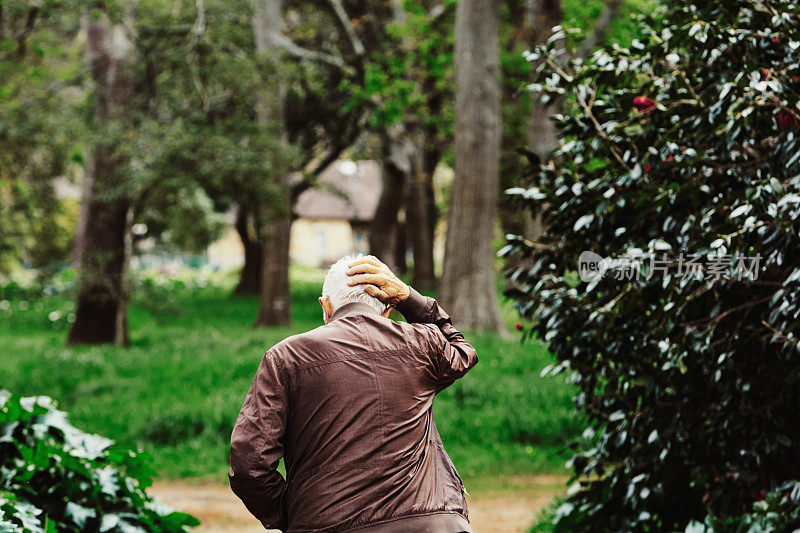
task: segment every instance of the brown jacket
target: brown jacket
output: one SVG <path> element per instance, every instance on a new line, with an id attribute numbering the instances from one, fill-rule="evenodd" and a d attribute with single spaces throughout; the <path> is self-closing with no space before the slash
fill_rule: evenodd
<path id="1" fill-rule="evenodd" d="M 412 288 L 410 296 L 396 307 L 409 323 L 386 319 L 365 303 L 347 303 L 335 311 L 329 324 L 286 339 L 269 350 L 261 361 L 236 423 L 231 437 L 231 466 L 229 477 L 232 489 L 264 526 L 292 532 L 399 531 L 431 531 L 454 532 L 469 531 L 467 509 L 460 477 L 444 449 L 432 416 L 432 398 L 478 363 L 475 350 L 453 326 L 450 319 L 434 299 L 422 296 Z M 286 463 L 286 480 L 276 470 L 281 456 Z"/>

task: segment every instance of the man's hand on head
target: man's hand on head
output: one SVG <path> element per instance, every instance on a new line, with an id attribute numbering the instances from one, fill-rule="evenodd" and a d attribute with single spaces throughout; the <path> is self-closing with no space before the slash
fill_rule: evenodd
<path id="1" fill-rule="evenodd" d="M 387 305 L 394 306 L 408 298 L 410 291 L 409 287 L 404 283 L 384 264 L 374 256 L 368 256 L 350 263 L 346 273 L 351 277 L 348 282 L 349 286 L 364 284 L 364 291 Z"/>

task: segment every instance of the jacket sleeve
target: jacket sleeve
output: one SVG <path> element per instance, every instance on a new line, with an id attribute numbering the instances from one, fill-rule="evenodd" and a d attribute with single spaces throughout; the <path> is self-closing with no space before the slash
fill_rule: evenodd
<path id="1" fill-rule="evenodd" d="M 432 371 L 436 384 L 435 388 L 437 393 L 450 385 L 457 379 L 461 377 L 479 361 L 475 350 L 465 339 L 461 332 L 455 328 L 449 315 L 441 308 L 436 300 L 422 295 L 410 286 L 410 293 L 407 299 L 394 307 L 411 323 L 417 323 L 428 324 L 426 339 L 430 350 Z"/>
<path id="2" fill-rule="evenodd" d="M 283 442 L 287 413 L 287 395 L 282 378 L 278 359 L 271 349 L 262 359 L 232 432 L 229 479 L 232 490 L 242 501 L 248 510 L 267 528 L 284 530 L 288 528 L 286 508 L 287 482 L 276 469 L 283 454 Z"/>

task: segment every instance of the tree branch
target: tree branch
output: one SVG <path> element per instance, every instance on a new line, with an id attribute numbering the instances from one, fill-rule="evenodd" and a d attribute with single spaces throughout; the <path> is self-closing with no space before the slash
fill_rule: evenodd
<path id="1" fill-rule="evenodd" d="M 320 62 L 340 68 L 345 67 L 345 62 L 341 57 L 300 47 L 281 33 L 280 27 L 282 4 L 282 0 L 254 0 L 254 7 L 253 26 L 257 51 L 262 52 L 270 50 L 281 50 L 294 57 L 305 60 Z"/>
<path id="2" fill-rule="evenodd" d="M 796 345 L 800 344 L 800 340 L 791 338 L 786 334 L 782 331 L 776 328 L 764 320 L 762 320 L 762 324 L 770 330 L 777 338 L 777 340 L 787 343 L 787 342 Z M 791 336 L 791 333 L 787 334 Z"/>
<path id="3" fill-rule="evenodd" d="M 365 54 L 365 47 L 356 33 L 350 21 L 350 19 L 340 0 L 328 0 L 328 4 L 335 16 L 340 26 L 347 37 L 353 52 L 360 57 Z"/>
<path id="4" fill-rule="evenodd" d="M 337 160 L 344 150 L 351 146 L 360 133 L 359 120 L 353 120 L 346 130 L 328 150 L 323 156 L 310 160 L 304 165 L 307 169 L 302 172 L 303 176 L 301 180 L 293 184 L 290 189 L 290 196 L 291 206 L 295 203 L 300 194 L 316 185 L 316 178 L 332 163 Z"/>
<path id="5" fill-rule="evenodd" d="M 301 47 L 296 44 L 290 39 L 279 33 L 272 32 L 266 37 L 276 49 L 278 48 L 291 55 L 300 59 L 314 61 L 341 68 L 345 66 L 345 62 L 341 57 L 312 50 Z"/>
<path id="6" fill-rule="evenodd" d="M 591 108 L 585 101 L 582 95 L 578 93 L 577 100 L 580 106 L 585 112 L 592 122 L 596 130 L 601 137 L 611 142 L 608 136 L 592 112 Z M 619 163 L 624 167 L 630 171 L 631 167 L 627 165 L 614 145 L 610 144 L 609 146 L 612 153 Z M 595 90 L 592 94 L 592 98 L 594 98 Z"/>
<path id="7" fill-rule="evenodd" d="M 193 26 L 193 30 L 194 34 L 198 36 L 203 34 L 205 30 L 206 26 L 206 21 L 205 10 L 203 0 L 196 0 L 197 17 Z"/>
<path id="8" fill-rule="evenodd" d="M 28 12 L 24 28 L 17 36 L 16 38 L 18 46 L 17 52 L 19 57 L 25 56 L 27 41 L 26 43 L 27 38 L 33 30 L 36 19 L 39 13 L 39 7 L 32 7 Z"/>

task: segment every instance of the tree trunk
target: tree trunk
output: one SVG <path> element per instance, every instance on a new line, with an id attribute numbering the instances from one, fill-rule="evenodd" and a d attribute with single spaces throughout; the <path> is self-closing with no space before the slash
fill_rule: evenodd
<path id="1" fill-rule="evenodd" d="M 240 273 L 240 279 L 234 291 L 235 295 L 255 295 L 260 294 L 261 276 L 262 247 L 258 237 L 259 229 L 251 212 L 245 206 L 239 206 L 236 216 L 235 225 L 236 230 L 242 242 L 244 250 L 244 264 Z"/>
<path id="2" fill-rule="evenodd" d="M 93 165 L 97 174 L 95 185 L 89 193 L 86 226 L 79 263 L 80 278 L 75 321 L 72 325 L 67 340 L 68 345 L 113 343 L 119 345 L 127 345 L 129 341 L 127 318 L 127 309 L 129 294 L 126 272 L 130 257 L 130 219 L 132 213 L 129 200 L 115 191 L 102 187 L 101 180 L 116 180 L 121 162 L 116 161 L 111 148 L 98 146 L 93 155 Z"/>
<path id="3" fill-rule="evenodd" d="M 400 134 L 396 130 L 392 132 L 383 132 L 382 139 L 382 192 L 369 231 L 369 240 L 370 254 L 375 256 L 383 262 L 394 272 L 401 272 L 405 270 L 405 263 L 404 254 L 397 254 L 400 238 L 398 226 L 398 217 L 403 201 L 406 185 L 411 167 L 409 145 L 400 138 Z"/>
<path id="4" fill-rule="evenodd" d="M 499 43 L 498 39 L 500 3 L 493 0 L 463 0 L 458 3 L 456 15 L 455 65 L 456 78 L 455 173 L 448 224 L 446 249 L 440 296 L 445 308 L 460 328 L 502 330 L 503 326 L 497 299 L 492 241 L 498 192 L 500 135 Z"/>
<path id="5" fill-rule="evenodd" d="M 407 113 L 403 120 L 403 127 L 411 143 L 409 163 L 410 169 L 407 180 L 408 184 L 405 203 L 405 226 L 406 236 L 411 248 L 414 264 L 412 284 L 419 289 L 432 290 L 436 284 L 433 250 L 435 228 L 438 216 L 433 191 L 432 177 L 443 151 L 443 139 L 436 124 L 431 122 L 422 123 L 417 115 Z M 437 86 L 440 80 L 436 76 L 412 69 L 407 74 L 406 80 L 420 87 L 426 101 L 428 117 L 441 115 L 445 96 Z M 407 24 L 407 15 L 401 0 L 392 0 L 393 22 L 400 24 Z M 405 36 L 401 39 L 400 54 L 413 53 L 417 46 L 409 36 Z"/>
<path id="6" fill-rule="evenodd" d="M 408 248 L 407 241 L 407 223 L 403 220 L 398 220 L 396 224 L 395 235 L 395 246 L 393 252 L 394 259 L 393 262 L 396 266 L 393 270 L 397 275 L 405 275 L 408 271 L 408 266 L 406 260 L 406 252 Z"/>
<path id="7" fill-rule="evenodd" d="M 254 327 L 280 325 L 288 325 L 291 319 L 290 310 L 291 300 L 289 286 L 289 252 L 291 219 L 281 214 L 275 221 L 268 223 L 264 229 L 264 243 L 262 247 L 261 288 L 258 313 L 254 322 Z"/>
<path id="8" fill-rule="evenodd" d="M 67 339 L 68 344 L 89 344 L 112 343 L 125 346 L 129 342 L 127 312 L 129 293 L 127 274 L 131 248 L 130 229 L 132 213 L 126 185 L 126 159 L 116 151 L 116 143 L 112 140 L 99 143 L 93 147 L 84 203 L 86 207 L 82 212 L 81 230 L 78 261 L 80 265 L 76 315 Z M 102 127 L 112 120 L 125 120 L 126 105 L 131 93 L 131 81 L 127 68 L 126 60 L 131 48 L 130 42 L 125 39 L 122 27 L 114 28 L 114 37 L 106 15 L 97 17 L 85 15 L 84 20 L 87 36 L 87 52 L 92 74 L 97 126 Z"/>
<path id="9" fill-rule="evenodd" d="M 396 273 L 405 273 L 407 269 L 405 258 L 408 241 L 411 245 L 415 264 L 412 284 L 420 288 L 432 288 L 435 280 L 433 268 L 433 239 L 436 220 L 436 208 L 433 193 L 431 165 L 435 170 L 438 159 L 432 164 L 425 165 L 426 155 L 423 138 L 413 131 L 414 125 L 399 124 L 394 126 L 391 132 L 383 132 L 383 190 L 370 229 L 370 253 L 380 259 Z M 405 223 L 397 221 L 402 206 L 405 210 Z"/>
<path id="10" fill-rule="evenodd" d="M 435 286 L 435 280 L 433 249 L 437 212 L 432 181 L 435 168 L 438 163 L 438 155 L 425 151 L 424 161 L 418 173 L 410 180 L 407 197 L 406 208 L 406 227 L 413 254 L 414 266 L 412 281 L 412 285 L 419 289 L 432 290 Z"/>
<path id="11" fill-rule="evenodd" d="M 529 147 L 545 162 L 551 152 L 558 147 L 558 140 L 554 123 L 550 120 L 551 116 L 561 111 L 562 103 L 560 99 L 545 106 L 540 104 L 534 100 L 531 104 L 531 110 L 528 134 Z M 561 0 L 541 0 L 531 4 L 531 27 L 530 46 L 534 47 L 543 43 L 550 37 L 552 28 L 562 23 L 563 15 L 561 4 Z"/>
<path id="12" fill-rule="evenodd" d="M 85 172 L 82 189 L 82 198 L 79 218 L 71 253 L 70 260 L 71 266 L 76 270 L 80 268 L 80 261 L 84 253 L 88 218 L 89 218 L 90 201 L 94 185 L 93 181 L 94 173 L 92 166 L 93 153 L 84 153 L 85 165 Z"/>
<path id="13" fill-rule="evenodd" d="M 369 228 L 369 253 L 384 262 L 395 273 L 399 267 L 395 251 L 397 240 L 398 213 L 404 188 L 405 175 L 388 166 L 383 166 L 383 187 L 374 216 Z"/>
<path id="14" fill-rule="evenodd" d="M 540 158 L 543 162 L 547 161 L 551 154 L 559 145 L 556 128 L 550 117 L 562 111 L 563 103 L 561 99 L 557 99 L 544 106 L 535 101 L 531 101 L 531 110 L 528 134 L 529 146 Z M 563 13 L 561 0 L 541 0 L 529 4 L 529 13 L 531 29 L 529 41 L 531 49 L 545 42 L 550 36 L 553 27 L 562 24 Z M 593 30 L 581 45 L 577 53 L 578 57 L 584 58 L 603 41 L 622 4 L 621 0 L 609 0 L 606 5 Z M 526 210 L 524 222 L 524 236 L 530 240 L 536 241 L 546 230 L 539 210 L 531 214 Z"/>
<path id="15" fill-rule="evenodd" d="M 542 105 L 534 97 L 531 102 L 528 130 L 528 144 L 531 150 L 539 156 L 542 162 L 546 162 L 551 154 L 559 145 L 556 128 L 550 117 L 562 110 L 562 99 L 557 99 L 546 105 Z M 529 38 L 529 46 L 533 48 L 543 43 L 550 37 L 553 27 L 562 24 L 563 14 L 561 0 L 541 0 L 529 4 L 530 31 Z M 545 231 L 540 211 L 532 213 L 525 211 L 523 223 L 524 237 L 535 242 Z"/>
<path id="16" fill-rule="evenodd" d="M 282 191 L 280 204 L 271 207 L 270 214 L 266 214 L 260 237 L 261 255 L 259 308 L 253 326 L 289 325 L 291 318 L 290 309 L 289 270 L 289 243 L 291 224 L 291 211 L 288 175 L 277 176 L 277 185 Z M 276 37 L 280 32 L 282 0 L 255 0 L 254 5 L 253 27 L 256 52 L 270 64 L 277 65 L 279 58 L 279 41 Z M 257 114 L 262 124 L 266 127 L 272 128 L 285 143 L 284 116 L 283 112 L 284 90 L 280 79 L 278 69 L 274 67 L 271 82 L 264 87 L 257 96 Z"/>

